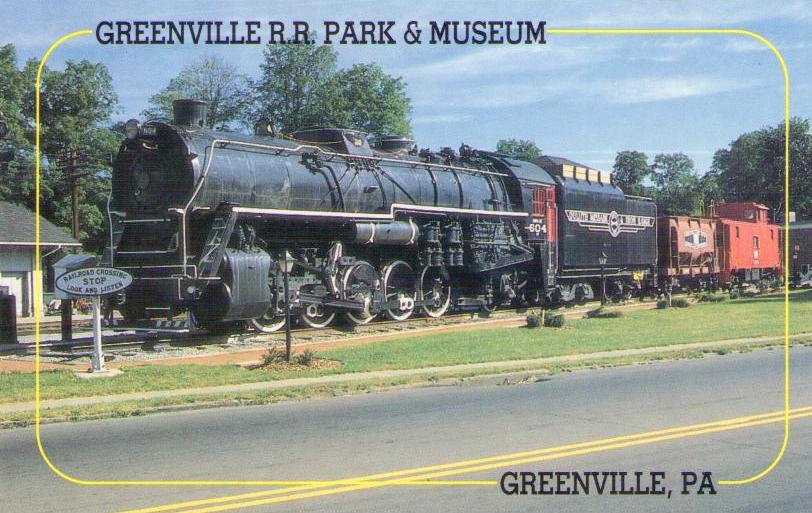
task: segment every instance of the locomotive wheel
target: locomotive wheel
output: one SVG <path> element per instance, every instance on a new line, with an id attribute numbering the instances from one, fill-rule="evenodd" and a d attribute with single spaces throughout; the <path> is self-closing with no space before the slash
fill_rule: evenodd
<path id="1" fill-rule="evenodd" d="M 264 333 L 273 333 L 280 330 L 285 324 L 285 318 L 284 313 L 280 314 L 271 312 L 270 308 L 263 316 L 250 320 L 251 325 L 258 331 Z"/>
<path id="2" fill-rule="evenodd" d="M 386 301 L 399 300 L 400 308 L 392 309 L 385 309 L 385 315 L 390 319 L 396 321 L 404 321 L 411 317 L 414 312 L 414 303 L 417 296 L 417 292 L 413 276 L 413 269 L 407 262 L 397 260 L 390 263 L 385 266 L 383 274 L 383 278 L 385 297 Z"/>
<path id="3" fill-rule="evenodd" d="M 421 273 L 419 288 L 420 300 L 433 300 L 432 304 L 420 307 L 429 317 L 436 318 L 440 317 L 448 311 L 451 303 L 451 286 L 449 280 L 443 277 L 440 268 L 426 266 Z"/>
<path id="4" fill-rule="evenodd" d="M 327 327 L 335 319 L 336 313 L 328 310 L 321 305 L 313 304 L 307 304 L 309 305 L 302 306 L 299 318 L 303 323 L 309 327 L 318 329 Z"/>
<path id="5" fill-rule="evenodd" d="M 268 281 L 271 298 L 268 308 L 262 316 L 250 320 L 250 324 L 258 331 L 264 333 L 273 333 L 281 329 L 285 325 L 284 304 L 279 299 L 280 295 L 276 286 L 276 276 L 271 276 Z"/>
<path id="6" fill-rule="evenodd" d="M 369 323 L 377 317 L 377 314 L 372 314 L 369 309 L 372 301 L 372 296 L 379 280 L 379 275 L 373 266 L 367 262 L 363 261 L 358 261 L 344 271 L 342 282 L 343 289 L 346 299 L 352 299 L 364 302 L 365 306 L 364 310 L 360 311 L 349 311 L 344 313 L 345 318 L 354 325 L 364 325 Z"/>

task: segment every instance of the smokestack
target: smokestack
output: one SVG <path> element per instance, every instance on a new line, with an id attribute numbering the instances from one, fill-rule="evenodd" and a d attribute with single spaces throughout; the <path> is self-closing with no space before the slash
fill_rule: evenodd
<path id="1" fill-rule="evenodd" d="M 206 123 L 207 109 L 207 102 L 193 99 L 178 99 L 173 102 L 173 106 L 174 124 L 184 126 L 205 127 Z"/>

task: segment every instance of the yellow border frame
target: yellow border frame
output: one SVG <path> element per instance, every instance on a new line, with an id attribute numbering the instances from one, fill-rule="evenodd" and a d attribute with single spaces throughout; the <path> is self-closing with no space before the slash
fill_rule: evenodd
<path id="1" fill-rule="evenodd" d="M 285 481 L 277 480 L 251 481 L 113 481 L 102 481 L 78 479 L 64 473 L 53 464 L 44 449 L 41 436 L 40 399 L 40 324 L 41 308 L 40 301 L 35 301 L 35 433 L 38 450 L 48 467 L 58 476 L 74 484 L 90 486 L 270 486 L 357 485 L 361 489 L 375 486 L 408 485 L 493 485 L 492 481 L 396 481 L 383 482 L 362 479 L 344 480 Z M 754 32 L 740 29 L 574 29 L 547 29 L 546 34 L 581 35 L 742 35 L 756 39 L 768 47 L 776 57 L 782 69 L 784 81 L 785 149 L 785 211 L 789 211 L 789 190 L 790 154 L 789 150 L 790 112 L 789 73 L 782 54 L 768 39 Z M 56 48 L 65 42 L 79 36 L 93 34 L 89 28 L 65 35 L 52 44 L 43 56 L 38 68 L 35 87 L 36 106 L 35 205 L 35 260 L 35 272 L 41 274 L 40 245 L 40 92 L 42 73 L 48 59 Z M 789 404 L 789 298 L 788 275 L 784 272 L 784 304 L 785 310 L 784 339 L 784 408 L 783 413 L 784 433 L 781 448 L 770 464 L 760 472 L 748 478 L 718 481 L 720 485 L 741 485 L 753 482 L 763 477 L 773 470 L 781 460 L 788 445 L 790 413 Z M 789 267 L 789 239 L 784 237 L 784 269 Z M 41 280 L 35 280 L 34 287 L 35 298 L 41 295 Z M 492 460 L 492 457 L 469 461 L 469 465 Z M 784 227 L 789 228 L 788 215 Z M 613 447 L 599 449 L 607 450 Z"/>

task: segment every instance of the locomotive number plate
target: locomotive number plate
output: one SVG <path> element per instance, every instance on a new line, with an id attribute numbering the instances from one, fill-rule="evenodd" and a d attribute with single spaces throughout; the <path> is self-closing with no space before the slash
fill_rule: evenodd
<path id="1" fill-rule="evenodd" d="M 534 218 L 529 222 L 525 228 L 527 231 L 528 240 L 542 240 L 546 239 L 547 229 L 546 223 L 545 219 Z"/>

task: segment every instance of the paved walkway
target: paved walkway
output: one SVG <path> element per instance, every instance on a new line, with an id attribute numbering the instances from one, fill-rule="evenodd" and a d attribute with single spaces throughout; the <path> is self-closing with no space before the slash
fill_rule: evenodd
<path id="1" fill-rule="evenodd" d="M 783 336 L 734 339 L 706 342 L 681 344 L 635 349 L 608 351 L 583 354 L 530 359 L 479 363 L 411 369 L 377 371 L 291 379 L 230 385 L 205 387 L 190 389 L 166 390 L 115 395 L 60 399 L 41 401 L 41 408 L 46 409 L 53 408 L 79 406 L 135 400 L 145 400 L 183 396 L 268 390 L 307 386 L 336 384 L 368 380 L 385 379 L 425 375 L 434 376 L 488 369 L 495 373 L 517 371 L 528 369 L 540 369 L 548 365 L 633 356 L 643 356 L 657 353 L 722 348 L 729 346 L 752 345 L 782 342 Z M 29 411 L 34 411 L 35 402 L 18 403 L 0 404 L 0 414 Z M 809 338 L 812 333 L 790 335 L 790 339 Z"/>

